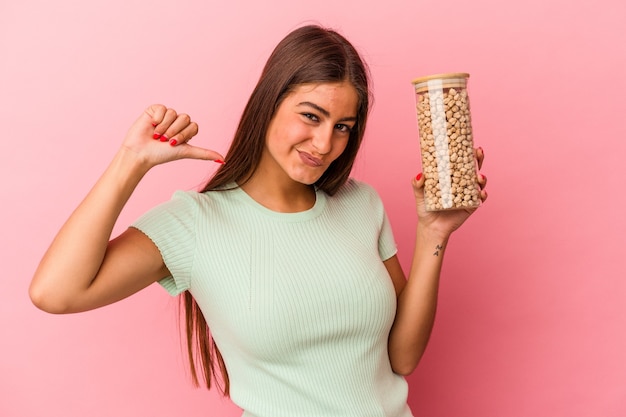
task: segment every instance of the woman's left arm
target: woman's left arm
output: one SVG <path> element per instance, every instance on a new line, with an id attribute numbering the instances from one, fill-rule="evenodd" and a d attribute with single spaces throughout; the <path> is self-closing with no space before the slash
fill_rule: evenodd
<path id="1" fill-rule="evenodd" d="M 440 274 L 444 256 L 450 236 L 476 209 L 471 209 L 431 212 L 425 211 L 423 188 L 425 179 L 419 175 L 413 182 L 418 218 L 415 247 L 411 267 L 407 281 L 396 255 L 384 262 L 395 286 L 397 297 L 397 312 L 389 337 L 389 354 L 392 368 L 397 374 L 408 375 L 416 368 L 426 348 L 433 327 L 437 303 Z M 487 178 L 479 173 L 478 180 L 481 190 L 481 200 L 488 198 L 485 189 Z M 484 152 L 480 148 L 475 151 L 479 168 L 483 166 Z"/>

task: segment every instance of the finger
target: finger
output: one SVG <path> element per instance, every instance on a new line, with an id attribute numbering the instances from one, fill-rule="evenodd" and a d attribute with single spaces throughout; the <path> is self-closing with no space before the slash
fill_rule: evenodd
<path id="1" fill-rule="evenodd" d="M 178 114 L 176 118 L 163 134 L 163 136 L 169 139 L 173 138 L 181 133 L 191 125 L 191 118 L 186 114 Z M 186 139 L 191 139 L 192 135 L 191 132 L 193 131 L 188 131 L 189 136 L 179 136 L 176 141 L 180 142 Z"/>
<path id="2" fill-rule="evenodd" d="M 166 142 L 170 139 L 165 135 L 165 133 L 176 119 L 177 119 L 177 115 L 176 111 L 170 108 L 167 108 L 162 118 L 160 123 L 155 127 L 154 134 L 154 139 L 159 139 L 164 142 Z"/>
<path id="3" fill-rule="evenodd" d="M 164 116 L 167 109 L 164 105 L 158 104 L 153 104 L 144 110 L 144 112 L 149 118 L 152 125 L 156 126 L 162 121 Z"/>
<path id="4" fill-rule="evenodd" d="M 480 148 L 475 149 L 475 153 L 478 164 L 478 168 L 481 170 L 484 159 L 484 151 L 481 146 Z"/>
<path id="5" fill-rule="evenodd" d="M 425 183 L 425 179 L 424 174 L 420 172 L 416 177 L 412 179 L 412 185 L 415 197 L 420 199 L 423 198 L 424 187 Z"/>
<path id="6" fill-rule="evenodd" d="M 418 189 L 423 187 L 425 182 L 424 175 L 420 172 L 412 181 L 413 186 Z"/>
<path id="7" fill-rule="evenodd" d="M 488 197 L 488 195 L 486 191 L 485 190 L 481 190 L 480 195 L 481 201 L 484 202 L 485 202 Z"/>
<path id="8" fill-rule="evenodd" d="M 210 160 L 224 164 L 224 157 L 220 153 L 207 149 L 190 145 L 186 143 L 176 146 L 182 158 L 196 159 L 205 160 Z"/>
<path id="9" fill-rule="evenodd" d="M 477 181 L 481 189 L 484 189 L 487 183 L 487 177 L 484 175 L 480 173 L 478 175 Z"/>
<path id="10" fill-rule="evenodd" d="M 179 144 L 186 143 L 194 136 L 198 133 L 198 125 L 194 122 L 190 122 L 181 132 L 177 133 L 170 137 L 170 142 L 169 140 L 171 146 L 176 146 Z"/>

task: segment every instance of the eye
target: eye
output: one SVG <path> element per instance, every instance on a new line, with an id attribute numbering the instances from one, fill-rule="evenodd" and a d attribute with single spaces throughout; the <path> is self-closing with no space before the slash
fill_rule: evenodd
<path id="1" fill-rule="evenodd" d="M 352 129 L 353 128 L 345 124 L 336 124 L 335 126 L 335 130 L 336 129 L 343 133 L 351 133 Z"/>
<path id="2" fill-rule="evenodd" d="M 302 113 L 302 117 L 303 116 L 308 119 L 314 122 L 318 122 L 319 120 L 319 118 L 315 115 L 311 113 Z"/>

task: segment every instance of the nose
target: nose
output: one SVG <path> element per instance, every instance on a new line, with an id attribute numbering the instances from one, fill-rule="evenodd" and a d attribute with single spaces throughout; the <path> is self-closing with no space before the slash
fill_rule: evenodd
<path id="1" fill-rule="evenodd" d="M 312 145 L 316 152 L 321 155 L 325 155 L 329 153 L 332 149 L 332 145 L 333 129 L 327 129 L 319 128 L 316 132 L 312 139 Z"/>

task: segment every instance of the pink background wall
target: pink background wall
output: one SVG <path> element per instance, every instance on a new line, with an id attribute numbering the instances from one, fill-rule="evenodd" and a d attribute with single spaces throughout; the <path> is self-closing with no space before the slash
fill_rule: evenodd
<path id="1" fill-rule="evenodd" d="M 531 0 L 510 3 L 497 0 L 381 2 L 322 0 L 298 3 L 291 0 L 211 2 L 184 0 L 11 1 L 0 3 L 0 172 L 2 197 L 0 233 L 3 289 L 0 296 L 0 415 L 4 417 L 78 416 L 239 416 L 239 411 L 227 400 L 190 386 L 177 332 L 176 302 L 156 285 L 116 305 L 80 315 L 51 316 L 34 309 L 27 296 L 27 286 L 42 253 L 65 218 L 85 194 L 115 152 L 128 126 L 147 104 L 160 101 L 192 115 L 201 125 L 197 143 L 224 152 L 243 106 L 272 47 L 289 31 L 309 19 L 341 30 L 363 53 L 372 68 L 376 100 L 365 145 L 354 175 L 375 185 L 385 202 L 397 235 L 402 264 L 408 269 L 415 219 L 409 180 L 420 170 L 411 78 L 433 73 L 462 71 L 471 73 L 470 91 L 476 140 L 488 156 L 483 171 L 489 178 L 489 201 L 453 238 L 444 269 L 437 322 L 429 349 L 410 381 L 410 402 L 416 416 L 551 416 L 626 416 L 626 232 L 624 187 L 626 60 L 625 3 L 621 0 L 586 2 Z M 151 206 L 170 197 L 175 188 L 195 189 L 211 172 L 211 163 L 180 162 L 155 169 L 144 181 L 120 218 L 116 233 Z"/>

